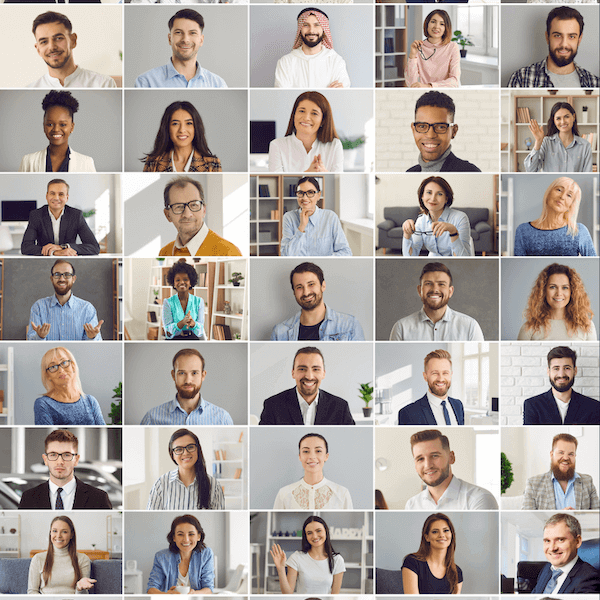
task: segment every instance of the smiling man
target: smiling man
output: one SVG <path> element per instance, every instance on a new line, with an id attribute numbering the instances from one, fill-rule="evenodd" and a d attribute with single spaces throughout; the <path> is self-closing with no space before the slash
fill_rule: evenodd
<path id="1" fill-rule="evenodd" d="M 321 382 L 325 377 L 324 357 L 319 349 L 315 347 L 306 347 L 298 350 L 295 355 L 293 363 L 292 376 L 296 383 L 296 387 L 265 399 L 259 425 L 355 425 L 347 401 L 320 389 Z"/>
<path id="2" fill-rule="evenodd" d="M 77 35 L 73 33 L 71 21 L 64 15 L 53 11 L 49 11 L 37 16 L 33 23 L 32 31 L 36 40 L 35 48 L 48 67 L 48 72 L 36 81 L 28 85 L 29 88 L 55 88 L 60 89 L 64 87 L 81 88 L 117 88 L 115 80 L 110 77 L 77 66 L 74 61 L 73 50 L 77 45 Z"/>
<path id="3" fill-rule="evenodd" d="M 600 79 L 574 62 L 582 37 L 584 26 L 583 16 L 574 8 L 567 6 L 559 6 L 550 11 L 547 17 L 545 38 L 548 45 L 548 56 L 540 62 L 521 68 L 512 74 L 508 83 L 508 87 L 549 87 L 562 89 L 567 88 L 596 88 L 600 86 Z"/>
<path id="4" fill-rule="evenodd" d="M 311 89 L 326 88 L 339 88 L 350 87 L 350 81 L 346 68 L 346 63 L 333 49 L 333 44 L 327 14 L 319 8 L 304 8 L 298 15 L 297 20 L 298 27 L 292 51 L 278 60 L 276 70 L 274 87 Z"/>
<path id="5" fill-rule="evenodd" d="M 227 84 L 221 77 L 201 67 L 197 60 L 197 55 L 204 42 L 204 19 L 197 11 L 188 8 L 180 10 L 172 16 L 168 23 L 169 32 L 168 37 L 168 42 L 172 50 L 172 57 L 166 65 L 155 68 L 137 77 L 135 84 L 135 88 L 226 88 Z"/>
<path id="6" fill-rule="evenodd" d="M 31 211 L 29 215 L 29 221 L 21 245 L 21 251 L 23 255 L 50 256 L 98 255 L 100 251 L 99 244 L 84 218 L 81 210 L 67 206 L 69 195 L 69 186 L 63 179 L 53 179 L 48 183 L 46 196 L 47 206 Z M 76 243 L 78 235 L 82 243 Z"/>
<path id="7" fill-rule="evenodd" d="M 442 263 L 434 262 L 425 264 L 420 275 L 420 282 L 416 289 L 424 306 L 419 311 L 397 321 L 394 325 L 390 334 L 390 341 L 484 341 L 483 333 L 477 321 L 468 315 L 450 309 L 448 303 L 454 292 L 452 276 L 448 267 Z"/>

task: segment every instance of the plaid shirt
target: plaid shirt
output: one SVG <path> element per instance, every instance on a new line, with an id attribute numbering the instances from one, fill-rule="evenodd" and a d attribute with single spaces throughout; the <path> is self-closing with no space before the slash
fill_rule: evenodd
<path id="1" fill-rule="evenodd" d="M 523 68 L 516 71 L 512 74 L 508 83 L 507 87 L 524 87 L 551 88 L 556 87 L 550 78 L 550 74 L 547 69 L 547 57 L 542 61 Z M 575 62 L 574 64 L 579 79 L 581 88 L 594 88 L 600 87 L 600 79 L 588 71 L 580 67 Z"/>

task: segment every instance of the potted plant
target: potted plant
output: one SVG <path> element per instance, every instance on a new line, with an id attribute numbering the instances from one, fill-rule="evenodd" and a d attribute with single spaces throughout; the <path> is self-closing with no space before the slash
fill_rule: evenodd
<path id="1" fill-rule="evenodd" d="M 233 286 L 238 287 L 240 286 L 240 282 L 244 279 L 243 275 L 239 272 L 233 272 L 230 279 L 228 280 Z"/>
<path id="2" fill-rule="evenodd" d="M 461 47 L 460 54 L 462 58 L 466 57 L 467 53 L 465 46 L 474 46 L 473 42 L 468 38 L 471 36 L 464 36 L 460 30 L 454 31 L 454 36 L 451 41 L 457 42 Z"/>
<path id="3" fill-rule="evenodd" d="M 371 416 L 372 409 L 369 405 L 372 399 L 374 388 L 367 383 L 363 384 L 360 384 L 359 396 L 363 401 L 365 403 L 365 407 L 363 407 L 363 414 L 366 418 Z"/>
<path id="4" fill-rule="evenodd" d="M 113 425 L 122 425 L 122 413 L 121 409 L 122 395 L 122 382 L 119 382 L 118 386 L 113 389 L 114 395 L 111 397 L 117 401 L 111 403 L 111 410 L 108 415 L 111 419 Z"/>
<path id="5" fill-rule="evenodd" d="M 508 490 L 512 483 L 514 479 L 511 463 L 503 452 L 501 454 L 501 493 L 504 494 Z"/>
<path id="6" fill-rule="evenodd" d="M 349 138 L 342 136 L 340 138 L 344 152 L 344 170 L 351 171 L 358 161 L 361 147 L 365 144 L 365 137 L 361 136 L 357 138 Z"/>

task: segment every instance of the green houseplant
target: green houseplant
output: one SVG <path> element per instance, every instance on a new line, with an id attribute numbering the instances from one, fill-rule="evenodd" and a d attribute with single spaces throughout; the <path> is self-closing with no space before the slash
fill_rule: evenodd
<path id="1" fill-rule="evenodd" d="M 514 477 L 511 463 L 504 453 L 502 451 L 501 456 L 501 493 L 504 494 L 510 487 L 514 479 Z"/>
<path id="2" fill-rule="evenodd" d="M 372 396 L 374 389 L 370 384 L 366 383 L 360 385 L 359 392 L 359 396 L 363 401 L 365 403 L 365 407 L 363 407 L 363 414 L 366 418 L 371 416 L 372 409 L 369 405 L 372 399 Z"/>
<path id="3" fill-rule="evenodd" d="M 464 36 L 460 30 L 455 30 L 451 41 L 457 42 L 461 47 L 460 54 L 462 58 L 466 57 L 467 51 L 465 46 L 474 46 L 473 42 L 468 38 L 471 36 Z"/>
<path id="4" fill-rule="evenodd" d="M 116 401 L 111 403 L 111 410 L 108 415 L 112 420 L 111 424 L 116 425 L 122 425 L 122 382 L 119 382 L 118 386 L 113 389 L 114 395 L 111 397 Z"/>
<path id="5" fill-rule="evenodd" d="M 237 287 L 240 286 L 240 282 L 244 279 L 243 275 L 239 272 L 233 272 L 230 279 L 228 281 L 233 284 L 232 285 Z"/>

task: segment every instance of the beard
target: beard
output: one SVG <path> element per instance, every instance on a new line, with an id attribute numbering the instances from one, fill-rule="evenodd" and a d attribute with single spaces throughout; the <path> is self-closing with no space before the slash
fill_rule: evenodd
<path id="1" fill-rule="evenodd" d="M 549 380 L 552 387 L 558 392 L 565 392 L 572 388 L 573 384 L 574 386 L 575 377 L 574 377 L 563 383 L 558 383 L 550 377 Z"/>
<path id="2" fill-rule="evenodd" d="M 428 386 L 430 391 L 434 396 L 442 398 L 446 396 L 448 392 L 451 385 L 451 382 L 445 382 L 445 390 L 443 391 L 439 390 L 434 387 L 435 383 L 435 381 L 433 385 L 428 382 Z"/>
<path id="3" fill-rule="evenodd" d="M 195 386 L 194 385 L 191 389 L 187 389 L 176 385 L 178 396 L 182 399 L 186 400 L 190 400 L 194 398 L 199 392 L 201 388 L 201 385 Z"/>
<path id="4" fill-rule="evenodd" d="M 68 294 L 71 290 L 73 285 L 73 281 L 72 279 L 68 281 L 67 280 L 65 286 L 61 288 L 62 287 L 58 287 L 58 284 L 53 281 L 53 285 L 57 296 L 64 296 Z M 63 281 L 65 280 L 61 280 L 59 281 Z"/>
<path id="5" fill-rule="evenodd" d="M 297 301 L 301 308 L 305 310 L 312 310 L 321 304 L 322 300 L 322 293 L 320 294 L 315 292 L 315 293 L 300 297 Z"/>
<path id="6" fill-rule="evenodd" d="M 440 299 L 435 299 L 435 300 L 428 296 L 422 296 L 422 301 L 424 305 L 432 310 L 436 310 L 440 309 L 444 307 L 448 304 L 449 300 L 449 296 L 444 296 Z"/>
<path id="7" fill-rule="evenodd" d="M 559 67 L 564 67 L 572 63 L 577 54 L 577 48 L 568 56 L 564 58 L 557 55 L 556 52 L 549 49 L 549 53 L 554 63 Z M 560 51 L 560 48 L 555 49 Z"/>
<path id="8" fill-rule="evenodd" d="M 553 461 L 551 463 L 551 469 L 554 476 L 558 481 L 569 481 L 574 476 L 575 470 L 575 465 L 572 461 L 569 467 L 566 472 L 561 471 L 559 464 Z"/>
<path id="9" fill-rule="evenodd" d="M 449 463 L 436 480 L 428 483 L 424 478 L 420 476 L 423 482 L 429 487 L 436 487 L 438 486 L 449 477 L 450 473 L 450 464 Z"/>
<path id="10" fill-rule="evenodd" d="M 46 63 L 48 67 L 55 69 L 60 69 L 64 67 L 70 59 L 71 57 L 71 53 L 66 51 L 65 56 L 61 62 L 53 64 L 44 58 L 44 62 Z"/>
<path id="11" fill-rule="evenodd" d="M 314 41 L 310 41 L 305 38 L 301 33 L 301 37 L 303 44 L 310 48 L 312 48 L 316 46 L 322 42 L 323 38 L 323 34 L 317 37 L 318 38 Z"/>

